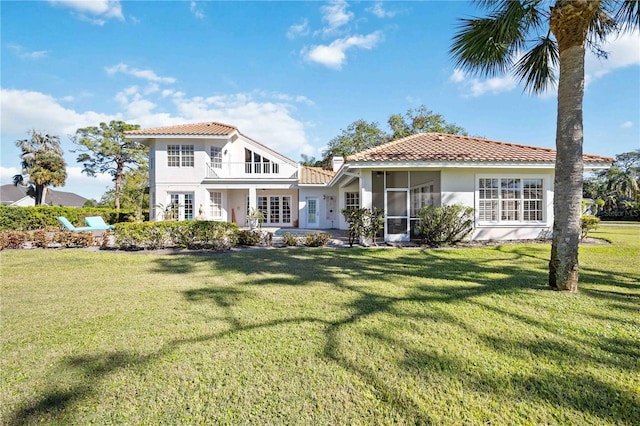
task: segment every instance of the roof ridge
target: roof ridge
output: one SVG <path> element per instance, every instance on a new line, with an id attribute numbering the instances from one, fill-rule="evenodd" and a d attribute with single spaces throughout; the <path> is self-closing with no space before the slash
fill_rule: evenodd
<path id="1" fill-rule="evenodd" d="M 154 131 L 162 129 L 175 128 L 182 128 L 192 126 L 210 126 L 214 125 L 226 127 L 233 129 L 237 131 L 239 130 L 236 126 L 224 123 L 213 121 L 207 121 L 203 122 L 198 122 L 178 124 L 173 125 L 161 126 L 154 127 L 142 129 L 131 130 L 124 133 L 133 133 L 137 132 L 143 134 L 150 131 Z"/>

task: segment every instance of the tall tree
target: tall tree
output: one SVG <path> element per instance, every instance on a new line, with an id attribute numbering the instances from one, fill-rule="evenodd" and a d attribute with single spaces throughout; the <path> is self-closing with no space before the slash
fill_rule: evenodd
<path id="1" fill-rule="evenodd" d="M 432 132 L 464 135 L 468 135 L 463 128 L 451 123 L 446 122 L 443 116 L 432 111 L 422 105 L 417 108 L 408 110 L 405 114 L 392 114 L 387 122 L 392 133 L 385 132 L 376 122 L 369 123 L 361 119 L 354 122 L 348 126 L 346 130 L 341 130 L 341 134 L 330 141 L 327 148 L 323 153 L 323 158 L 315 164 L 325 167 L 329 167 L 333 156 L 340 156 L 345 157 L 360 151 L 377 146 L 383 143 L 418 133 Z M 308 157 L 303 156 L 303 160 L 308 161 Z"/>
<path id="2" fill-rule="evenodd" d="M 344 157 L 363 150 L 377 146 L 388 140 L 388 135 L 382 130 L 376 122 L 369 123 L 361 119 L 350 124 L 346 129 L 341 129 L 341 134 L 333 138 L 329 143 L 327 148 L 323 153 L 322 165 L 326 167 L 330 166 L 331 159 L 334 157 Z"/>
<path id="3" fill-rule="evenodd" d="M 35 205 L 45 204 L 48 185 L 56 187 L 64 185 L 67 177 L 66 168 L 66 164 L 63 158 L 63 152 L 60 146 L 59 137 L 39 132 L 32 130 L 30 139 L 20 140 L 16 141 L 16 146 L 21 149 L 21 157 L 22 174 L 14 175 L 13 180 L 15 185 L 22 185 L 26 184 L 29 186 L 28 195 L 35 197 Z"/>
<path id="4" fill-rule="evenodd" d="M 555 84 L 555 74 L 559 65 L 557 116 L 553 239 L 549 268 L 549 284 L 551 288 L 566 291 L 578 291 L 578 246 L 581 230 L 580 224 L 583 175 L 583 121 L 584 67 L 585 49 L 587 45 L 598 55 L 607 56 L 600 46 L 607 35 L 640 27 L 640 1 L 633 0 L 558 0 L 548 9 L 549 2 L 541 0 L 477 0 L 479 4 L 488 9 L 488 16 L 482 18 L 462 19 L 458 32 L 454 37 L 451 52 L 457 63 L 463 70 L 489 77 L 512 69 L 530 93 L 542 93 L 551 84 Z"/>
<path id="5" fill-rule="evenodd" d="M 141 126 L 113 120 L 109 124 L 100 123 L 98 127 L 79 128 L 72 139 L 75 144 L 79 146 L 78 151 L 80 152 L 76 161 L 83 164 L 83 172 L 89 176 L 94 176 L 98 173 L 109 173 L 114 177 L 115 185 L 114 203 L 116 209 L 120 209 L 120 198 L 122 191 L 122 181 L 125 170 L 135 168 L 146 160 L 147 150 L 141 143 L 132 141 L 125 137 L 124 132 L 130 130 L 137 130 Z"/>
<path id="6" fill-rule="evenodd" d="M 149 204 L 149 172 L 147 162 L 145 162 L 134 169 L 123 172 L 122 189 L 120 200 L 122 209 L 127 209 L 134 210 L 137 216 L 141 216 L 143 211 Z M 115 190 L 110 188 L 102 197 L 100 201 L 101 205 L 115 207 Z"/>
<path id="7" fill-rule="evenodd" d="M 419 133 L 431 132 L 462 135 L 467 135 L 467 132 L 461 127 L 451 123 L 446 122 L 443 116 L 427 109 L 423 104 L 419 107 L 414 109 L 409 109 L 404 115 L 400 114 L 394 114 L 389 117 L 388 124 L 392 131 L 390 138 L 393 140 Z"/>

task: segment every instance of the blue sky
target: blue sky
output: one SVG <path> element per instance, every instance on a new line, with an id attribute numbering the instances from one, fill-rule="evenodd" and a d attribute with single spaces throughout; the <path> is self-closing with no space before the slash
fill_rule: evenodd
<path id="1" fill-rule="evenodd" d="M 147 127 L 206 121 L 217 121 L 237 126 L 243 133 L 297 160 L 304 154 L 320 157 L 326 143 L 356 119 L 378 122 L 384 129 L 389 115 L 423 105 L 473 134 L 496 140 L 553 148 L 555 143 L 556 99 L 554 91 L 538 97 L 528 96 L 510 75 L 485 80 L 457 71 L 448 51 L 459 18 L 482 15 L 483 11 L 463 1 L 384 2 L 259 2 L 71 1 L 0 1 L 1 27 L 1 149 L 0 181 L 9 184 L 12 175 L 19 172 L 19 152 L 13 142 L 28 137 L 29 128 L 60 135 L 70 175 L 63 190 L 98 199 L 111 184 L 110 176 L 91 178 L 81 175 L 69 136 L 79 128 L 115 119 Z M 612 156 L 640 148 L 640 37 L 637 33 L 612 39 L 605 46 L 610 59 L 602 61 L 587 54 L 584 109 L 586 153 Z"/>

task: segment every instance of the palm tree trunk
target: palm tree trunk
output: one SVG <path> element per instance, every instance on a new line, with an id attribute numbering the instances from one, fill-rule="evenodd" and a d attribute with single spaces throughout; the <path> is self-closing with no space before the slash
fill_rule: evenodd
<path id="1" fill-rule="evenodd" d="M 124 165 L 119 162 L 117 164 L 115 178 L 115 195 L 114 202 L 116 211 L 120 211 L 120 200 L 122 188 L 122 177 L 123 173 Z"/>
<path id="2" fill-rule="evenodd" d="M 589 24 L 599 7 L 599 1 L 585 0 L 558 0 L 551 12 L 550 27 L 558 42 L 560 63 L 560 72 L 559 77 L 556 145 L 557 150 L 554 185 L 554 217 L 552 249 L 549 264 L 549 284 L 552 289 L 573 292 L 578 290 L 578 250 L 581 231 L 580 225 L 583 177 L 583 120 L 582 113 L 584 89 L 584 62 L 586 37 Z"/>

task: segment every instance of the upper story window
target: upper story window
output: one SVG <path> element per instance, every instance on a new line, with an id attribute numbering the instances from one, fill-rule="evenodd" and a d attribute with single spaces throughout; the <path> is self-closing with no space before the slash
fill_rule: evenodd
<path id="1" fill-rule="evenodd" d="M 478 217 L 480 222 L 539 222 L 544 220 L 543 208 L 544 194 L 543 179 L 539 178 L 530 179 L 516 178 L 480 178 L 478 182 Z"/>
<path id="2" fill-rule="evenodd" d="M 248 149 L 245 149 L 245 173 L 266 174 L 274 173 L 275 174 L 279 173 L 279 164 L 276 163 Z"/>
<path id="3" fill-rule="evenodd" d="M 194 145 L 167 145 L 167 158 L 169 167 L 194 167 Z"/>
<path id="4" fill-rule="evenodd" d="M 222 151 L 220 147 L 212 146 L 210 150 L 210 156 L 213 168 L 217 168 L 218 169 L 222 168 Z"/>

